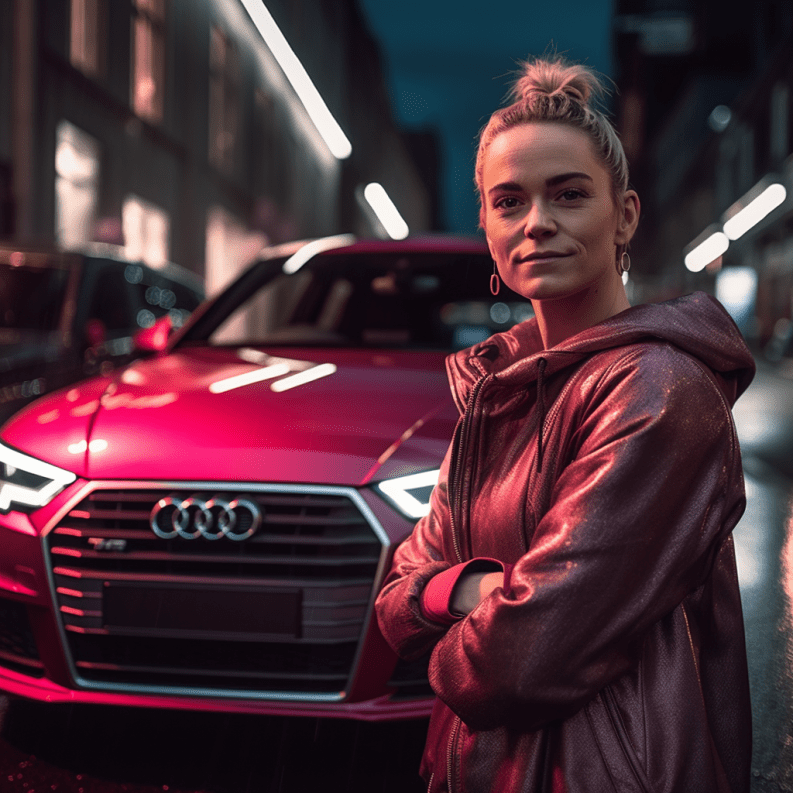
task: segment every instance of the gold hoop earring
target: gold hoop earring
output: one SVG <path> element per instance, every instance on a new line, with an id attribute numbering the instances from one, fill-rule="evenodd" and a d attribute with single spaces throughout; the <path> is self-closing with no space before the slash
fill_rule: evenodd
<path id="1" fill-rule="evenodd" d="M 495 261 L 493 261 L 493 273 L 490 278 L 490 290 L 492 295 L 497 296 L 500 290 L 500 279 L 496 267 Z"/>
<path id="2" fill-rule="evenodd" d="M 631 266 L 631 262 L 629 254 L 625 250 L 621 255 L 619 262 L 618 269 L 619 273 L 621 274 L 629 271 Z"/>

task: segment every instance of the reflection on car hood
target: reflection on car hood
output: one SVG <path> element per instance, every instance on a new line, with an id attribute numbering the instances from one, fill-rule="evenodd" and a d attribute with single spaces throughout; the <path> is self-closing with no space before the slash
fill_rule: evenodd
<path id="1" fill-rule="evenodd" d="M 96 391 L 86 385 L 86 399 L 74 397 L 81 389 L 66 390 L 36 403 L 6 425 L 3 435 L 7 441 L 29 453 L 90 478 L 243 481 L 314 482 L 357 485 L 370 480 L 410 429 L 452 405 L 442 354 L 326 349 L 283 349 L 268 356 L 256 350 L 217 349 L 195 348 L 132 364 L 112 382 L 98 401 Z M 449 440 L 439 439 L 431 457 L 439 460 Z M 83 445 L 75 437 L 78 421 Z"/>

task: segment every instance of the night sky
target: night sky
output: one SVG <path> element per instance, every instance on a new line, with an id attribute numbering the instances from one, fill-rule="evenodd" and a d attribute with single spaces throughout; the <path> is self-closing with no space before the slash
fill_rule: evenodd
<path id="1" fill-rule="evenodd" d="M 502 104 L 518 62 L 531 55 L 539 55 L 551 48 L 575 61 L 583 62 L 611 77 L 612 71 L 610 23 L 613 5 L 607 0 L 552 0 L 546 4 L 531 0 L 514 3 L 491 3 L 468 0 L 360 0 L 371 31 L 380 44 L 395 115 L 399 125 L 409 129 L 435 128 L 439 131 L 442 145 L 442 219 L 448 231 L 469 234 L 477 232 L 477 207 L 473 187 L 473 168 L 477 134 L 493 110 Z"/>

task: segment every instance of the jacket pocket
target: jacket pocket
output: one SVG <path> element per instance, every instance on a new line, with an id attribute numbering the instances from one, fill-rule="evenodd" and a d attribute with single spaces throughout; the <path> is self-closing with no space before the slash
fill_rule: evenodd
<path id="1" fill-rule="evenodd" d="M 602 758 L 617 791 L 636 793 L 651 793 L 651 786 L 634 750 L 623 721 L 617 702 L 611 689 L 607 686 L 586 707 L 586 713 Z"/>

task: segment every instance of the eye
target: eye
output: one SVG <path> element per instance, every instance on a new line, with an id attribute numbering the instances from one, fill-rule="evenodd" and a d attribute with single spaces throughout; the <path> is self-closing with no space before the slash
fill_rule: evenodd
<path id="1" fill-rule="evenodd" d="M 494 208 L 505 209 L 511 209 L 516 207 L 520 204 L 517 198 L 513 196 L 505 196 L 500 198 L 494 202 Z"/>
<path id="2" fill-rule="evenodd" d="M 586 194 L 582 190 L 575 188 L 569 188 L 565 190 L 560 196 L 563 200 L 568 201 L 572 201 L 577 200 L 586 196 Z"/>

